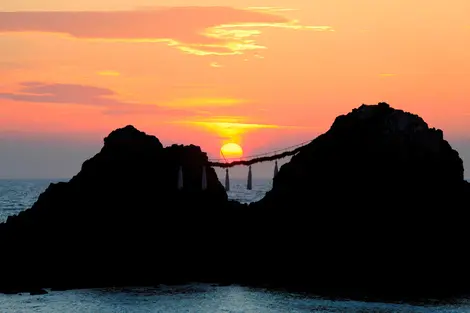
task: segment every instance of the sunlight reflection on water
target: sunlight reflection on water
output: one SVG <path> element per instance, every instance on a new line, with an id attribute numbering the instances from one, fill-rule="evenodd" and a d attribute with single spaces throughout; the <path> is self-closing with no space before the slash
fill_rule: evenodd
<path id="1" fill-rule="evenodd" d="M 413 304 L 391 304 L 376 302 L 368 302 L 341 300 L 332 300 L 295 293 L 237 286 L 216 286 L 205 284 L 192 284 L 172 287 L 162 286 L 151 288 L 130 288 L 83 290 L 56 292 L 41 296 L 19 295 L 0 295 L 0 312 L 62 313 L 87 312 L 113 313 L 122 312 L 152 312 L 156 313 L 195 312 L 266 313 L 283 313 L 287 312 L 296 313 L 312 312 L 323 313 L 345 312 L 350 313 L 403 313 L 407 312 L 428 313 L 451 313 L 468 312 L 470 308 L 468 300 L 462 300 L 454 304 L 439 305 Z"/>

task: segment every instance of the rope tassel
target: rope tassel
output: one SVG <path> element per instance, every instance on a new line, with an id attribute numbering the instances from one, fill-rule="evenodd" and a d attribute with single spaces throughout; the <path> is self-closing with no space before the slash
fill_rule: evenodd
<path id="1" fill-rule="evenodd" d="M 179 167 L 178 180 L 178 185 L 177 185 L 179 190 L 182 190 L 183 188 L 183 173 L 182 166 Z"/>
<path id="2" fill-rule="evenodd" d="M 247 186 L 247 190 L 252 190 L 252 169 L 250 164 L 248 173 Z"/>
<path id="3" fill-rule="evenodd" d="M 207 188 L 207 181 L 206 166 L 203 166 L 202 177 L 202 190 L 206 190 Z"/>
<path id="4" fill-rule="evenodd" d="M 225 189 L 226 191 L 230 191 L 230 184 L 229 173 L 228 169 L 226 169 L 225 182 Z"/>

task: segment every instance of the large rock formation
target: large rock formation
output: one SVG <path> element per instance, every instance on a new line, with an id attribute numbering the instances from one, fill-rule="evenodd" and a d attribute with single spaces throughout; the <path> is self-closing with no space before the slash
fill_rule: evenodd
<path id="1" fill-rule="evenodd" d="M 286 205 L 299 204 L 293 208 L 304 210 L 307 206 L 316 211 L 331 211 L 332 206 L 336 210 L 356 213 L 366 211 L 367 213 L 382 212 L 389 209 L 395 212 L 404 211 L 408 214 L 423 213 L 429 214 L 431 208 L 447 205 L 455 200 L 450 194 L 458 195 L 464 183 L 464 175 L 463 163 L 458 154 L 443 137 L 443 131 L 429 127 L 419 116 L 393 109 L 386 102 L 371 106 L 363 105 L 348 114 L 337 117 L 330 130 L 316 139 L 285 165 L 274 183 L 273 189 L 263 201 L 263 205 L 275 209 L 283 209 Z"/>
<path id="2" fill-rule="evenodd" d="M 84 163 L 81 172 L 69 182 L 51 185 L 32 208 L 0 225 L 0 235 L 5 256 L 0 262 L 11 270 L 0 277 L 0 289 L 7 290 L 40 287 L 68 288 L 187 281 L 205 281 L 259 284 L 307 289 L 335 294 L 350 294 L 388 296 L 418 295 L 437 296 L 470 290 L 470 279 L 466 246 L 468 236 L 466 224 L 470 195 L 469 183 L 464 182 L 462 160 L 444 139 L 442 131 L 430 128 L 420 117 L 381 104 L 370 106 L 364 105 L 348 114 L 337 118 L 329 131 L 314 140 L 280 169 L 272 190 L 260 201 L 247 206 L 230 203 L 213 170 L 208 170 L 208 191 L 200 190 L 202 169 L 208 158 L 197 146 L 163 148 L 158 140 L 129 127 L 115 131 L 106 139 L 102 151 Z M 177 191 L 177 173 L 180 163 L 185 167 L 185 190 Z"/>
<path id="3" fill-rule="evenodd" d="M 387 103 L 363 105 L 348 114 L 337 117 L 329 131 L 314 140 L 282 167 L 274 181 L 273 188 L 259 203 L 253 204 L 253 208 L 269 211 L 279 232 L 283 227 L 288 234 L 279 235 L 273 247 L 277 246 L 275 255 L 291 255 L 281 266 L 291 268 L 281 280 L 284 285 L 288 282 L 296 286 L 300 282 L 310 285 L 345 290 L 367 290 L 367 294 L 374 292 L 391 295 L 397 293 L 422 294 L 450 292 L 470 286 L 466 245 L 469 237 L 467 223 L 470 195 L 469 184 L 463 180 L 463 164 L 457 152 L 444 140 L 442 131 L 429 127 L 419 116 L 391 108 Z"/>
<path id="4" fill-rule="evenodd" d="M 36 286 L 50 286 L 59 288 L 127 283 L 142 283 L 152 278 L 153 270 L 162 272 L 171 251 L 178 250 L 175 255 L 179 255 L 204 244 L 204 225 L 197 225 L 198 220 L 206 221 L 210 211 L 223 210 L 228 203 L 226 193 L 212 168 L 207 167 L 207 189 L 202 191 L 202 172 L 209 159 L 197 146 L 172 146 L 164 148 L 156 137 L 147 135 L 130 126 L 113 131 L 105 140 L 103 148 L 97 155 L 83 163 L 81 171 L 67 183 L 51 184 L 32 207 L 16 216 L 10 216 L 5 224 L 0 224 L 0 238 L 3 250 L 0 268 L 11 268 L 11 272 L 2 274 L 0 285 L 13 289 L 30 288 Z M 183 169 L 183 190 L 178 190 L 177 182 L 180 165 Z M 192 229 L 193 233 L 187 237 L 185 234 Z M 173 279 L 179 279 L 179 275 L 175 275 Z"/>

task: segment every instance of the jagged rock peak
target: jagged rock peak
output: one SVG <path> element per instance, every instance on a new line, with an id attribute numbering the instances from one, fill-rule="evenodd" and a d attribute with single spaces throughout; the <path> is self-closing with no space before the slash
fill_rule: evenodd
<path id="1" fill-rule="evenodd" d="M 337 118 L 328 132 L 319 136 L 292 158 L 290 162 L 282 166 L 274 181 L 272 190 L 256 206 L 282 212 L 298 208 L 307 208 L 328 216 L 329 212 L 340 212 L 344 215 L 360 211 L 350 209 L 357 207 L 363 212 L 375 212 L 384 208 L 396 212 L 413 212 L 413 218 L 418 219 L 422 208 L 437 207 L 459 209 L 458 202 L 466 196 L 463 163 L 458 154 L 443 137 L 442 131 L 429 127 L 419 116 L 392 108 L 386 102 L 375 105 L 363 105 Z"/>
<path id="2" fill-rule="evenodd" d="M 126 126 L 115 130 L 110 133 L 104 140 L 104 145 L 103 149 L 112 148 L 137 147 L 139 146 L 151 148 L 163 149 L 163 146 L 157 137 L 149 135 L 144 132 L 138 130 L 132 125 L 128 125 Z"/>
<path id="3" fill-rule="evenodd" d="M 413 133 L 423 131 L 429 129 L 428 125 L 422 118 L 415 114 L 414 114 L 390 107 L 390 105 L 384 102 L 381 102 L 375 105 L 368 105 L 364 104 L 359 107 L 354 109 L 346 115 L 342 115 L 338 116 L 332 126 L 331 131 L 342 131 L 353 128 L 357 129 L 359 124 L 368 128 L 372 127 L 387 133 L 393 133 L 400 132 Z"/>

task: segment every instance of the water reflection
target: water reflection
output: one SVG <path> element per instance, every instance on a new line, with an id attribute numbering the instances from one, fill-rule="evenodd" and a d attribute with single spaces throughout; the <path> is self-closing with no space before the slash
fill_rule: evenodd
<path id="1" fill-rule="evenodd" d="M 351 313 L 406 313 L 410 312 L 425 313 L 449 313 L 470 312 L 470 305 L 466 299 L 444 304 L 430 302 L 421 304 L 397 303 L 363 302 L 359 301 L 326 299 L 305 294 L 237 286 L 220 286 L 204 284 L 192 284 L 181 286 L 160 286 L 152 288 L 113 288 L 89 290 L 80 290 L 61 292 L 53 292 L 49 294 L 40 296 L 20 295 L 0 295 L 0 312 L 46 312 L 50 313 L 75 312 L 98 312 L 102 313 L 133 312 L 154 312 L 158 313 L 189 312 L 224 312 L 235 313 L 239 312 L 274 313 L 303 313 L 307 312 L 328 313 L 344 312 Z"/>

